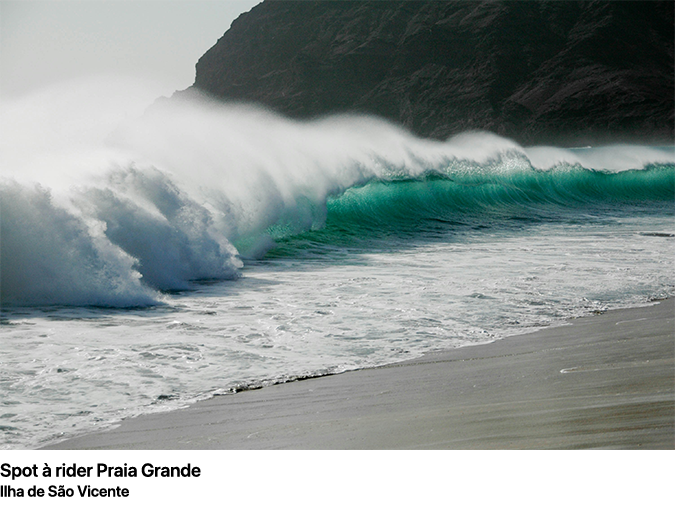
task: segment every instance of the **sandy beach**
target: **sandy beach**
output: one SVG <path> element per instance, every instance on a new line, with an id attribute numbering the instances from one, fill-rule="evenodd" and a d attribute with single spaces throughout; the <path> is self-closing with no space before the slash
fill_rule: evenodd
<path id="1" fill-rule="evenodd" d="M 68 440 L 42 449 L 490 449 L 675 449 L 675 307 L 672 299 L 647 307 L 610 311 L 603 314 L 572 320 L 569 324 L 511 337 L 489 344 L 432 353 L 412 361 L 268 387 L 210 399 L 178 411 L 147 415 L 123 421 L 114 429 Z"/>

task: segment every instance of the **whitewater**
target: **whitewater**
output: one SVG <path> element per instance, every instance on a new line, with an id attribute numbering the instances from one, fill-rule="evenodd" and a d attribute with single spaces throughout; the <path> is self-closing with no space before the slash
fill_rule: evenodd
<path id="1" fill-rule="evenodd" d="M 675 147 L 624 144 L 576 149 L 524 146 L 490 133 L 466 133 L 444 141 L 424 140 L 378 118 L 342 114 L 312 121 L 293 121 L 254 106 L 221 103 L 196 95 L 148 103 L 148 92 L 136 84 L 109 80 L 66 85 L 2 103 L 0 138 L 0 399 L 0 446 L 5 449 L 34 448 L 62 438 L 113 425 L 124 417 L 173 409 L 214 395 L 414 358 L 432 350 L 461 347 L 564 323 L 568 319 L 614 308 L 642 305 L 673 295 L 675 246 Z"/>

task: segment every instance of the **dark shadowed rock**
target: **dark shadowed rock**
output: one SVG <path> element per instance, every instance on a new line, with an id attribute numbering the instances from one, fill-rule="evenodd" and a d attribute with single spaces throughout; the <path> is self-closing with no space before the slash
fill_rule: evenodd
<path id="1" fill-rule="evenodd" d="M 310 118 L 344 111 L 378 115 L 402 125 L 419 135 L 441 139 L 469 129 L 489 130 L 527 144 L 539 143 L 579 145 L 621 140 L 637 142 L 672 142 L 674 138 L 674 2 L 462 1 L 266 1 L 239 17 L 219 41 L 197 62 L 195 88 L 221 99 L 259 103 L 295 118 Z"/>

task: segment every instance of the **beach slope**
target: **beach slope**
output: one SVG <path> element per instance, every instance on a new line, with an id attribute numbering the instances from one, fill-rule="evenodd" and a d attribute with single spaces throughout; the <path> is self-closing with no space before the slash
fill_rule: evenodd
<path id="1" fill-rule="evenodd" d="M 673 449 L 675 445 L 675 301 L 667 300 L 652 306 L 612 311 L 599 315 L 572 320 L 570 324 L 512 337 L 489 344 L 437 352 L 408 362 L 285 384 L 210 399 L 178 411 L 152 414 L 124 421 L 115 429 L 68 440 L 45 449 L 550 449 L 619 448 Z"/>

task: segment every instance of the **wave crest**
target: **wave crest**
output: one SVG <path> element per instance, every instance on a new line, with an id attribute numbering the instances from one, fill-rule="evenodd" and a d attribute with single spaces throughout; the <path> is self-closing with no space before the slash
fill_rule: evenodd
<path id="1" fill-rule="evenodd" d="M 39 137 L 39 129 L 22 126 L 21 155 L 2 142 L 3 168 L 2 199 L 2 302 L 37 304 L 53 303 L 125 306 L 153 304 L 161 300 L 156 290 L 187 290 L 196 279 L 236 278 L 243 256 L 261 256 L 274 245 L 274 240 L 323 227 L 327 220 L 388 222 L 401 218 L 446 218 L 448 213 L 492 211 L 505 206 L 516 208 L 533 204 L 568 204 L 610 200 L 664 200 L 673 197 L 674 149 L 622 146 L 569 151 L 542 147 L 527 149 L 496 135 L 481 133 L 460 135 L 443 142 L 419 139 L 384 121 L 368 117 L 338 116 L 311 122 L 295 122 L 252 107 L 186 100 L 156 105 L 142 117 L 116 124 L 106 132 L 96 131 L 107 138 L 84 147 L 76 134 L 70 147 L 60 139 L 57 147 L 47 146 L 50 155 L 39 161 L 27 148 L 33 131 Z M 97 110 L 90 108 L 86 118 L 88 132 Z"/>

